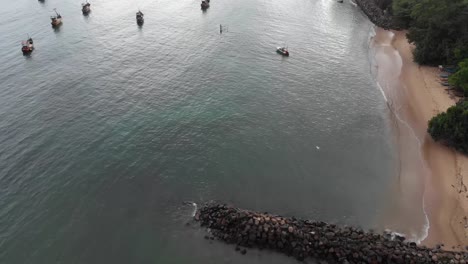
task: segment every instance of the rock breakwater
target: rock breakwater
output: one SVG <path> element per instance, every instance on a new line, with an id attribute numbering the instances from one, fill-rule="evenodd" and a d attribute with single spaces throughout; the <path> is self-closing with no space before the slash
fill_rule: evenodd
<path id="1" fill-rule="evenodd" d="M 303 260 L 309 257 L 328 261 L 330 263 L 456 263 L 463 264 L 468 262 L 468 252 L 451 252 L 438 248 L 432 249 L 418 246 L 413 242 L 406 242 L 404 238 L 387 234 L 382 235 L 364 231 L 360 229 L 351 227 L 341 227 L 331 224 L 278 216 L 265 213 L 260 213 L 219 204 L 210 203 L 201 207 L 193 217 L 203 226 L 208 228 L 214 237 L 225 242 L 249 248 L 268 249 L 284 253 L 299 260 Z M 240 251 L 245 255 L 245 250 Z"/>
<path id="2" fill-rule="evenodd" d="M 380 27 L 388 30 L 389 29 L 397 29 L 394 25 L 392 17 L 385 11 L 381 9 L 375 1 L 376 0 L 354 0 L 356 3 L 371 21 L 372 22 L 376 25 Z"/>

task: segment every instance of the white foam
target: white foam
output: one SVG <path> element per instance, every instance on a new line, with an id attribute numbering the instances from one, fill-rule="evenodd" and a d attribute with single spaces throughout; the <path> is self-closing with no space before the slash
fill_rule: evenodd
<path id="1" fill-rule="evenodd" d="M 379 82 L 377 80 L 377 86 L 381 92 L 389 108 L 392 113 L 400 123 L 407 127 L 411 133 L 411 134 L 416 140 L 418 145 L 419 153 L 419 157 L 422 163 L 425 164 L 422 151 L 422 144 L 421 140 L 417 137 L 416 133 L 410 125 L 400 117 L 397 110 L 393 109 L 392 105 L 388 101 L 386 94 Z M 426 187 L 424 190 L 422 197 L 422 209 L 425 220 L 424 222 L 422 235 L 419 237 L 414 234 L 407 241 L 413 241 L 419 244 L 426 238 L 427 238 L 430 226 L 430 224 L 428 216 L 425 205 L 425 197 Z M 369 35 L 371 40 L 376 34 L 375 27 L 372 25 Z M 388 31 L 389 36 L 393 39 L 395 35 L 392 31 Z M 401 55 L 396 49 L 396 56 L 398 56 L 401 62 Z M 375 59 L 375 53 L 372 59 L 376 66 L 377 65 Z M 392 234 L 399 235 L 403 235 L 405 234 L 400 234 L 396 232 L 392 232 Z M 398 75 L 401 75 L 401 70 L 402 64 L 400 64 L 400 70 Z M 371 49 L 371 45 L 369 45 L 369 49 Z"/>
<path id="2" fill-rule="evenodd" d="M 377 82 L 377 86 L 381 92 L 383 97 L 386 102 L 388 102 L 388 100 L 386 96 L 384 91 L 379 82 Z"/>
<path id="3" fill-rule="evenodd" d="M 193 212 L 192 210 L 192 215 L 190 216 L 195 217 L 197 210 L 197 204 L 194 202 L 191 203 L 191 204 L 194 208 Z"/>

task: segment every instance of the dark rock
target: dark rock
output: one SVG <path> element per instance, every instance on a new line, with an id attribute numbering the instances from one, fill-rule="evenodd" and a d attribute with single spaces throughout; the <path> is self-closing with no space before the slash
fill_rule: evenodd
<path id="1" fill-rule="evenodd" d="M 395 28 L 391 17 L 378 6 L 377 5 L 374 1 L 370 0 L 355 0 L 356 3 L 372 22 L 378 26 L 383 28 L 386 29 Z"/>
<path id="2" fill-rule="evenodd" d="M 383 235 L 363 231 L 362 229 L 350 227 L 340 227 L 333 224 L 290 218 L 286 218 L 244 210 L 223 205 L 215 205 L 209 204 L 200 208 L 198 212 L 200 225 L 207 227 L 212 236 L 205 236 L 211 244 L 214 237 L 228 243 L 236 244 L 236 251 L 246 254 L 247 250 L 239 247 L 240 246 L 274 250 L 301 260 L 311 257 L 327 261 L 327 263 L 454 263 L 468 263 L 468 253 L 460 252 L 452 252 L 441 249 L 440 245 L 433 249 L 422 247 L 413 242 L 405 243 L 405 238 L 397 236 L 393 241 L 387 233 Z"/>

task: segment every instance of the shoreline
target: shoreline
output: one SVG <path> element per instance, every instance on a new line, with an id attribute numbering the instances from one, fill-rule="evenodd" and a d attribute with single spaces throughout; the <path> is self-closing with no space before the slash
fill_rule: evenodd
<path id="1" fill-rule="evenodd" d="M 422 239 L 422 244 L 429 246 L 444 244 L 446 249 L 465 249 L 468 244 L 468 223 L 466 219 L 468 212 L 468 194 L 466 184 L 468 180 L 468 157 L 433 141 L 426 131 L 428 121 L 435 115 L 444 111 L 449 107 L 455 104 L 456 100 L 453 96 L 449 95 L 445 89 L 438 81 L 438 71 L 437 67 L 421 66 L 413 62 L 412 47 L 408 42 L 404 31 L 388 31 L 381 28 L 376 28 L 376 34 L 371 42 L 375 50 L 376 78 L 385 95 L 392 117 L 395 140 L 398 147 L 399 163 L 400 170 L 396 181 L 391 191 L 396 197 L 392 197 L 383 223 L 391 229 L 396 229 L 405 233 L 416 231 Z M 417 226 L 426 225 L 428 230 L 417 230 Z"/>

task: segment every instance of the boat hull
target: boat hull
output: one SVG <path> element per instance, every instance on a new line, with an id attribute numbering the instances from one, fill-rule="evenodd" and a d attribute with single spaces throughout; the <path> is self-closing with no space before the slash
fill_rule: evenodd
<path id="1" fill-rule="evenodd" d="M 33 48 L 22 48 L 23 55 L 24 54 L 30 54 L 33 50 Z"/>
<path id="2" fill-rule="evenodd" d="M 281 48 L 277 48 L 276 52 L 281 55 L 285 56 L 289 56 L 289 52 L 287 51 L 282 51 Z"/>
<path id="3" fill-rule="evenodd" d="M 27 54 L 31 53 L 34 49 L 34 46 L 32 44 L 28 44 L 28 45 L 23 46 L 21 50 L 22 50 L 23 54 Z"/>
<path id="4" fill-rule="evenodd" d="M 56 19 L 52 21 L 51 24 L 53 27 L 59 26 L 62 22 L 62 20 L 60 19 Z"/>

